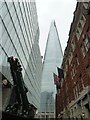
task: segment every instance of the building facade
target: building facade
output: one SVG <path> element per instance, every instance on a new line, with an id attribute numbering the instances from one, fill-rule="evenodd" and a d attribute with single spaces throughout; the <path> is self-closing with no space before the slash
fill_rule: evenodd
<path id="1" fill-rule="evenodd" d="M 2 85 L 4 81 L 4 85 L 6 79 L 12 86 L 13 84 L 13 82 L 10 71 L 10 66 L 7 60 L 8 57 L 13 56 L 19 59 L 20 62 L 23 69 L 22 72 L 24 82 L 29 92 L 27 94 L 29 102 L 35 106 L 38 110 L 40 107 L 40 95 L 41 79 L 42 67 L 42 63 L 40 51 L 39 46 L 39 29 L 37 17 L 36 5 L 34 1 L 22 2 L 13 2 L 13 0 L 12 0 L 9 2 L 6 1 L 0 2 L 0 77 L 1 85 Z M 9 97 L 11 93 L 11 89 L 9 87 L 5 87 L 3 84 L 2 91 L 2 102 L 3 106 L 2 110 L 4 110 L 7 105 L 9 101 Z M 2 80 L 1 78 L 2 75 Z"/>
<path id="2" fill-rule="evenodd" d="M 90 3 L 88 2 L 78 2 L 75 10 L 74 15 L 73 21 L 70 28 L 69 37 L 67 44 L 67 46 L 65 50 L 64 55 L 62 66 L 62 67 L 64 71 L 64 79 L 62 79 L 61 84 L 61 88 L 58 92 L 57 90 L 56 99 L 56 114 L 57 118 L 81 118 L 82 120 L 85 118 L 90 119 Z"/>
<path id="3" fill-rule="evenodd" d="M 63 55 L 61 46 L 57 30 L 56 26 L 55 21 L 52 21 L 51 24 L 49 32 L 47 41 L 46 46 L 44 58 L 43 65 L 42 80 L 41 91 L 41 95 L 40 110 L 40 116 L 44 118 L 54 118 L 55 116 L 55 99 L 56 89 L 54 83 L 53 77 L 53 73 L 56 73 L 57 75 L 57 66 L 60 67 L 60 63 L 62 63 Z"/>

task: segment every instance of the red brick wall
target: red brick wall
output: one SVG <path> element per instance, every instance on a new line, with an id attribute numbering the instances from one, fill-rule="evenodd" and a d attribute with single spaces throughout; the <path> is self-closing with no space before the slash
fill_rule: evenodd
<path id="1" fill-rule="evenodd" d="M 68 66 L 67 74 L 65 80 L 64 78 L 63 83 L 61 88 L 60 90 L 60 94 L 58 91 L 57 96 L 57 100 L 56 104 L 57 108 L 56 107 L 57 115 L 62 111 L 63 111 L 66 106 L 73 100 L 75 100 L 74 90 L 75 88 L 75 83 L 77 83 L 79 87 L 78 96 L 80 91 L 81 93 L 83 89 L 82 83 L 80 79 L 81 74 L 82 76 L 84 87 L 90 86 L 90 77 L 87 70 L 87 67 L 90 66 L 90 47 L 87 53 L 83 59 L 83 55 L 81 49 L 81 45 L 85 45 L 83 43 L 83 35 L 85 35 L 89 38 L 88 39 L 90 43 L 90 37 L 87 32 L 87 31 L 90 26 L 90 15 L 86 16 L 88 15 L 84 16 L 86 17 L 86 22 L 82 31 L 82 33 L 79 40 L 77 38 L 75 32 L 73 38 L 73 39 L 75 42 L 75 49 L 73 53 L 73 58 L 70 65 L 69 65 L 67 61 Z M 72 80 L 71 72 L 74 65 L 75 65 L 76 69 L 76 73 L 73 79 Z M 71 42 L 68 42 L 67 49 L 66 47 L 66 52 L 65 56 L 69 56 L 68 55 L 68 51 L 67 53 L 68 47 L 71 47 Z M 65 60 L 63 62 L 63 70 L 66 63 Z M 77 64 L 76 57 L 78 58 L 79 64 L 78 66 Z M 67 57 L 65 58 L 67 60 Z M 67 89 L 66 87 L 67 85 Z"/>

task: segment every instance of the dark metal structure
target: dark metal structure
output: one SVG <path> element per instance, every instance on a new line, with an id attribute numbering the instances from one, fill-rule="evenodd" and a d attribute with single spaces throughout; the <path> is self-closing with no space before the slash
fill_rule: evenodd
<path id="1" fill-rule="evenodd" d="M 20 63 L 16 57 L 15 59 L 12 55 L 11 57 L 8 57 L 8 62 L 10 63 L 10 67 L 13 80 L 13 84 L 14 84 L 11 96 L 11 99 L 13 98 L 14 99 L 13 101 L 11 100 L 10 101 L 6 108 L 5 112 L 9 114 L 10 114 L 23 117 L 28 118 L 34 118 L 35 112 L 36 112 L 36 108 L 31 104 L 30 104 L 28 100 L 26 92 L 27 94 L 28 90 L 25 86 L 22 75 L 22 69 Z"/>

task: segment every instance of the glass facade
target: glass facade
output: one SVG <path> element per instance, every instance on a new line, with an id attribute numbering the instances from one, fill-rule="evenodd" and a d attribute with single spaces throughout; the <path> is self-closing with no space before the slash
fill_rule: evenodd
<path id="1" fill-rule="evenodd" d="M 50 28 L 50 30 L 48 36 L 46 47 L 44 59 L 43 64 L 42 82 L 41 91 L 41 97 L 40 108 L 40 112 L 43 112 L 41 113 L 46 112 L 44 113 L 48 112 L 50 113 L 55 112 L 55 100 L 56 88 L 54 84 L 53 73 L 56 73 L 57 75 L 57 67 L 61 67 L 62 59 L 63 59 L 63 55 L 61 46 L 57 30 L 56 26 L 55 21 L 52 21 Z"/>
<path id="2" fill-rule="evenodd" d="M 10 56 L 14 56 L 18 58 L 22 66 L 23 70 L 24 71 L 22 71 L 25 84 L 27 87 L 29 91 L 28 94 L 28 98 L 31 104 L 32 104 L 37 108 L 39 109 L 40 105 L 40 95 L 41 79 L 42 63 L 40 51 L 38 41 L 39 43 L 39 30 L 37 18 L 36 6 L 35 2 L 14 2 L 11 0 L 12 2 L 6 2 L 8 1 L 0 2 L 0 42 L 0 72 L 13 84 L 11 75 L 10 71 L 10 67 L 8 61 L 7 63 L 7 58 Z"/>

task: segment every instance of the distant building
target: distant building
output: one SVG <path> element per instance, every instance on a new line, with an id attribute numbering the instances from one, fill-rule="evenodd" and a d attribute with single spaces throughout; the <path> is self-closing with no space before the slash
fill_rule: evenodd
<path id="1" fill-rule="evenodd" d="M 11 89 L 7 86 L 6 88 L 4 84 L 8 81 L 11 85 L 13 85 L 13 81 L 11 76 L 9 63 L 7 62 L 7 58 L 10 56 L 14 56 L 18 58 L 21 64 L 23 69 L 22 72 L 24 81 L 27 88 L 29 92 L 27 93 L 29 102 L 35 106 L 38 110 L 40 107 L 40 94 L 41 82 L 42 64 L 41 56 L 39 46 L 39 28 L 37 18 L 36 5 L 34 1 L 32 3 L 32 1 L 30 2 L 0 2 L 0 31 L 1 29 L 0 36 L 0 75 L 1 77 L 2 75 L 2 82 L 0 77 L 0 80 L 3 84 L 2 91 L 2 100 L 3 104 L 2 109 L 5 110 L 5 108 L 7 105 L 9 101 L 9 97 L 11 93 Z"/>
<path id="2" fill-rule="evenodd" d="M 62 67 L 64 71 L 64 79 L 62 79 L 61 85 L 61 89 L 57 92 L 56 97 L 56 114 L 57 118 L 80 118 L 83 120 L 83 118 L 90 118 L 90 3 L 86 2 L 78 2 L 74 14 L 73 22 L 72 22 L 69 34 L 69 38 L 67 44 L 67 46 L 65 50 L 64 55 L 62 66 Z"/>
<path id="3" fill-rule="evenodd" d="M 63 55 L 61 46 L 59 38 L 58 33 L 56 26 L 55 21 L 52 21 L 49 32 L 47 41 L 46 46 L 44 58 L 43 65 L 42 79 L 41 92 L 41 97 L 40 110 L 40 114 L 38 114 L 42 117 L 40 118 L 54 118 L 55 116 L 55 100 L 56 88 L 54 84 L 53 73 L 56 73 L 57 75 L 57 65 L 59 68 L 62 62 L 63 56 Z"/>

